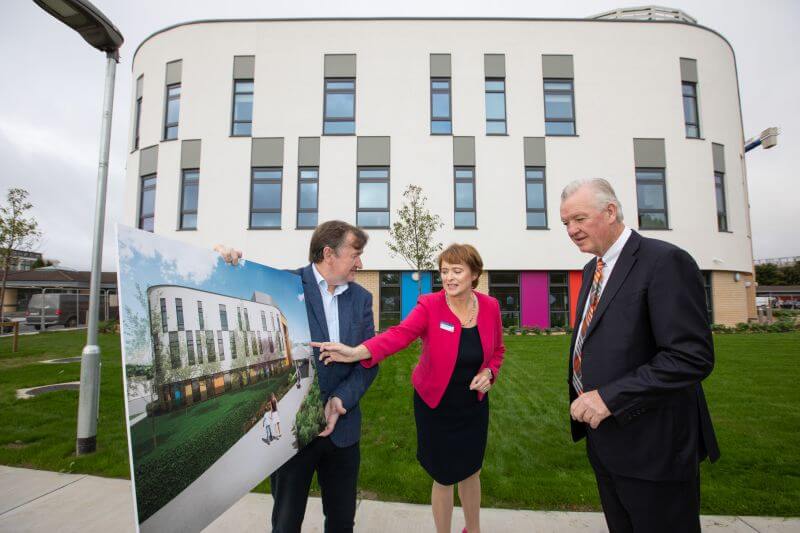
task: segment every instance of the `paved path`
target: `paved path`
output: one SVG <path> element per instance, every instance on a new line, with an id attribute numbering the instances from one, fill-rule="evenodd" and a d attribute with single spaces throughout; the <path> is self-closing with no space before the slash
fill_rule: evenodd
<path id="1" fill-rule="evenodd" d="M 66 474 L 0 466 L 0 532 L 26 533 L 31 532 L 134 532 L 133 500 L 130 481 L 82 475 Z M 602 532 L 607 530 L 601 513 L 555 512 L 520 510 L 482 509 L 482 528 L 485 533 L 576 532 Z M 357 533 L 400 533 L 433 532 L 433 525 L 429 506 L 361 500 L 358 506 L 355 529 Z M 267 531 L 267 520 L 272 507 L 270 495 L 249 493 L 204 530 L 208 533 L 230 533 L 234 531 Z M 704 532 L 711 533 L 795 533 L 800 531 L 800 518 L 704 516 L 702 520 Z M 310 498 L 303 533 L 323 532 L 321 506 L 319 498 Z M 452 532 L 459 533 L 464 524 L 460 509 L 455 509 Z"/>

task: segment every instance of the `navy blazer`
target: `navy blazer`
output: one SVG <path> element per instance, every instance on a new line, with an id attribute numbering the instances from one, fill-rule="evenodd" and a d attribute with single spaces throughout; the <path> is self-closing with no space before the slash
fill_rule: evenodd
<path id="1" fill-rule="evenodd" d="M 720 455 L 701 382 L 712 371 L 714 360 L 712 337 L 708 321 L 704 285 L 699 269 L 689 254 L 680 248 L 660 240 L 645 238 L 634 231 L 623 248 L 604 289 L 583 343 L 582 372 L 584 391 L 597 390 L 612 414 L 593 431 L 588 425 L 571 421 L 573 440 L 586 436 L 597 458 L 608 471 L 618 475 L 655 481 L 696 479 L 699 461 L 708 456 L 714 462 Z M 596 266 L 595 258 L 585 266 L 576 317 L 580 321 Z M 572 355 L 579 327 L 577 321 L 569 354 L 568 377 L 570 402 L 577 398 L 572 383 Z"/>
<path id="2" fill-rule="evenodd" d="M 377 375 L 377 367 L 368 369 L 357 363 L 338 363 L 334 365 L 318 364 L 319 350 L 314 348 L 314 356 L 323 405 L 332 395 L 340 398 L 347 413 L 339 418 L 330 438 L 335 446 L 344 447 L 352 445 L 359 441 L 361 428 L 361 416 L 359 401 Z M 347 290 L 338 296 L 339 331 L 340 341 L 347 345 L 356 346 L 375 335 L 371 293 L 358 284 L 351 281 Z M 291 272 L 300 276 L 302 281 L 310 331 L 312 341 L 321 342 L 330 341 L 321 295 L 311 264 Z"/>

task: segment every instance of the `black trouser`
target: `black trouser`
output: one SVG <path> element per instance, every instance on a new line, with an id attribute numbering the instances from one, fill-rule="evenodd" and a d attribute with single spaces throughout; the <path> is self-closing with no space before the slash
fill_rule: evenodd
<path id="1" fill-rule="evenodd" d="M 357 481 L 360 458 L 359 443 L 339 449 L 331 442 L 329 437 L 317 437 L 270 476 L 271 490 L 274 502 L 272 517 L 272 533 L 299 533 L 304 518 L 308 495 L 314 472 L 316 471 L 321 491 L 326 533 L 349 533 L 353 531 L 356 506 Z"/>
<path id="2" fill-rule="evenodd" d="M 685 481 L 653 481 L 620 476 L 608 472 L 601 463 L 587 441 L 587 452 L 595 474 L 603 510 L 610 533 L 675 533 L 700 533 L 699 511 L 700 507 L 700 489 L 699 472 L 696 479 Z"/>

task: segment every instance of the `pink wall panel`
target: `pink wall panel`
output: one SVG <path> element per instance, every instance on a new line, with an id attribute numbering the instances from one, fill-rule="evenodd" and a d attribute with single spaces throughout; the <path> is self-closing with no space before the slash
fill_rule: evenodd
<path id="1" fill-rule="evenodd" d="M 548 289 L 548 279 L 546 271 L 528 271 L 520 273 L 520 285 L 521 325 L 525 327 L 535 327 L 546 328 L 550 327 L 549 318 Z"/>

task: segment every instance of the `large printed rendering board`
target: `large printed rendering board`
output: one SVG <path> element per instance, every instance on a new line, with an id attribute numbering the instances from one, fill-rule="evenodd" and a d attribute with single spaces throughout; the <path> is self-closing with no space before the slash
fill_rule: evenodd
<path id="1" fill-rule="evenodd" d="M 200 531 L 315 437 L 325 424 L 315 370 L 302 284 L 298 276 L 245 260 L 237 266 L 227 265 L 216 252 L 123 226 L 117 226 L 118 264 L 122 349 L 131 474 L 138 530 L 145 532 Z"/>

